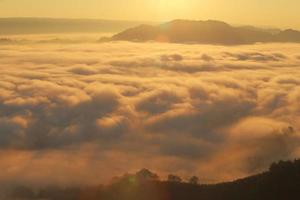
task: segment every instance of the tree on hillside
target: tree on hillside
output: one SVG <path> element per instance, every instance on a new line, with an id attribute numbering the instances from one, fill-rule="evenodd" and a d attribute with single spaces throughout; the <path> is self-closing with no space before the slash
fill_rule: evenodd
<path id="1" fill-rule="evenodd" d="M 190 178 L 189 181 L 190 184 L 198 185 L 199 183 L 199 178 L 196 176 L 194 176 Z"/>
<path id="2" fill-rule="evenodd" d="M 182 182 L 182 180 L 179 176 L 170 174 L 169 176 L 168 174 L 168 182 L 174 182 L 178 183 Z"/>
<path id="3" fill-rule="evenodd" d="M 145 169 L 143 169 L 136 173 L 136 177 L 138 180 L 147 181 L 154 181 L 159 180 L 159 178 L 157 174 L 153 173 L 149 170 L 144 168 Z"/>

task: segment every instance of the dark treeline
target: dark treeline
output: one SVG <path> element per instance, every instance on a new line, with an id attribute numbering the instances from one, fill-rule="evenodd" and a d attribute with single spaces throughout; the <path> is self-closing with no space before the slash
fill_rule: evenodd
<path id="1" fill-rule="evenodd" d="M 300 159 L 293 161 L 282 161 L 272 164 L 269 171 L 257 175 L 231 182 L 212 185 L 199 184 L 199 179 L 194 176 L 184 183 L 179 176 L 173 175 L 169 175 L 167 180 L 161 181 L 157 175 L 146 169 L 141 170 L 135 174 L 126 174 L 122 177 L 114 179 L 112 184 L 108 186 L 82 187 L 74 187 L 62 188 L 53 186 L 41 189 L 32 189 L 28 187 L 20 186 L 15 188 L 11 195 L 12 199 L 31 199 L 68 200 L 158 200 L 191 200 L 195 199 L 200 200 L 295 200 L 300 198 Z"/>

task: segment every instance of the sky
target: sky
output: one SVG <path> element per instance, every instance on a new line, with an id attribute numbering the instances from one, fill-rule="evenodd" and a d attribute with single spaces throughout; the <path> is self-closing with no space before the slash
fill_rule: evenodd
<path id="1" fill-rule="evenodd" d="M 12 0 L 0 0 L 0 17 L 43 17 L 66 18 L 93 18 L 110 19 L 163 21 L 181 18 L 188 19 L 202 19 L 200 20 L 211 19 L 221 20 L 235 24 L 244 24 L 266 26 L 288 28 L 296 28 L 300 29 L 300 15 L 299 13 L 300 1 L 296 0 L 225 0 L 135 0 L 111 0 L 109 1 L 99 0 Z"/>

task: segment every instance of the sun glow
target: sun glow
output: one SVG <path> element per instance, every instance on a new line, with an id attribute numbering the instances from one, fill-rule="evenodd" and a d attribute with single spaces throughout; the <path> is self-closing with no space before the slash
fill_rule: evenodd
<path id="1" fill-rule="evenodd" d="M 182 15 L 187 13 L 190 7 L 186 1 L 182 0 L 171 0 L 173 1 L 167 0 L 162 0 L 158 1 L 151 1 L 152 6 L 156 8 L 157 17 L 161 19 L 174 18 L 175 15 L 175 18 L 180 18 Z"/>
<path id="2" fill-rule="evenodd" d="M 166 0 L 162 0 L 157 3 L 163 8 L 166 9 L 179 9 L 183 7 L 187 4 L 186 1 L 182 0 L 171 0 L 173 1 Z"/>

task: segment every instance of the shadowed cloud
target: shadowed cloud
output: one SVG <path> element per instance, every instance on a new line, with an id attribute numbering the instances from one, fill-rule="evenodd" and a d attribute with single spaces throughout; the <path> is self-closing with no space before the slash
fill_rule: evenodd
<path id="1" fill-rule="evenodd" d="M 0 175 L 0 182 L 19 181 L 48 184 L 53 183 L 69 184 L 76 183 L 91 183 L 96 175 L 100 181 L 107 182 L 112 176 L 145 167 L 153 169 L 164 176 L 168 173 L 177 173 L 184 177 L 192 174 L 198 174 L 201 179 L 208 182 L 231 180 L 240 177 L 259 172 L 269 166 L 271 162 L 284 158 L 293 158 L 300 155 L 299 142 L 300 107 L 299 56 L 299 46 L 291 44 L 259 44 L 251 46 L 229 47 L 222 46 L 116 42 L 108 43 L 71 44 L 62 46 L 56 43 L 25 45 L 16 45 L 4 44 L 0 46 L 1 54 L 0 75 L 0 169 L 5 172 Z"/>

